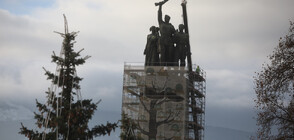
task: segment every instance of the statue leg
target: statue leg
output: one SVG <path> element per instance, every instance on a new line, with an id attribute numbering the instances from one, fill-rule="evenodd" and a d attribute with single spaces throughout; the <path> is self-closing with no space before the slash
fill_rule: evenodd
<path id="1" fill-rule="evenodd" d="M 161 49 L 160 53 L 161 51 L 160 56 L 160 65 L 163 66 L 165 65 L 166 61 L 166 50 L 164 44 L 161 44 Z"/>
<path id="2" fill-rule="evenodd" d="M 185 63 L 186 55 L 185 51 L 182 50 L 181 52 L 180 61 L 181 62 L 180 66 L 185 66 Z"/>

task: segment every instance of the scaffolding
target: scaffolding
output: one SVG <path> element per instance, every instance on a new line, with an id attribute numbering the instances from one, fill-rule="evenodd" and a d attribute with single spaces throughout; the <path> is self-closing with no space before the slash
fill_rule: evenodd
<path id="1" fill-rule="evenodd" d="M 188 113 L 187 124 L 187 134 L 186 139 L 189 140 L 204 140 L 204 136 L 205 116 L 205 106 L 206 86 L 206 75 L 205 71 L 198 66 L 194 64 L 192 67 L 192 71 L 188 73 L 191 75 L 189 76 L 191 79 L 188 87 L 189 91 L 188 96 L 188 108 L 187 115 Z M 196 115 L 197 118 L 195 122 L 193 119 L 193 115 Z M 195 102 L 193 105 L 192 101 L 192 98 L 194 97 Z M 192 111 L 195 110 L 194 112 Z M 199 135 L 194 135 L 197 134 Z"/>
<path id="2" fill-rule="evenodd" d="M 193 67 L 193 72 L 188 72 L 188 67 L 164 66 L 146 66 L 142 63 L 125 63 L 124 66 L 123 91 L 122 98 L 122 113 L 130 119 L 136 126 L 132 132 L 136 135 L 137 139 L 152 140 L 150 139 L 159 140 L 171 139 L 176 140 L 190 139 L 189 140 L 195 139 L 204 140 L 204 132 L 205 100 L 206 87 L 205 80 L 205 72 L 195 65 Z M 197 122 L 194 122 L 192 117 L 193 115 L 192 108 L 196 109 Z M 191 104 L 191 94 L 195 95 L 196 104 Z M 195 125 L 200 136 L 194 136 Z M 193 84 L 190 82 L 189 77 L 193 77 Z M 125 131 L 130 131 L 128 130 L 122 130 L 122 134 Z"/>

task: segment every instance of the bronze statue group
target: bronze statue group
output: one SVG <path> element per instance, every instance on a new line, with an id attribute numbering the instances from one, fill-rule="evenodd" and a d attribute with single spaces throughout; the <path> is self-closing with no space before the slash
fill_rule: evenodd
<path id="1" fill-rule="evenodd" d="M 146 46 L 144 51 L 145 57 L 145 66 L 185 66 L 185 61 L 187 54 L 187 48 L 188 38 L 189 38 L 188 34 L 184 32 L 185 28 L 186 27 L 182 24 L 179 25 L 178 30 L 175 30 L 174 26 L 169 22 L 170 20 L 170 16 L 166 15 L 165 14 L 164 21 L 162 19 L 162 5 L 168 1 L 169 0 L 165 0 L 154 5 L 159 6 L 158 15 L 158 19 L 159 27 L 155 27 L 155 26 L 150 27 L 151 35 L 150 33 L 147 37 L 147 41 Z"/>

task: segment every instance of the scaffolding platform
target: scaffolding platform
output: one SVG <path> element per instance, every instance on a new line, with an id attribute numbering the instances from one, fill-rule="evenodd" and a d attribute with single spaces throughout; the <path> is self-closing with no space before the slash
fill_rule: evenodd
<path id="1" fill-rule="evenodd" d="M 122 113 L 130 119 L 136 126 L 136 130 L 131 130 L 137 138 L 148 140 L 150 139 L 161 140 L 173 138 L 174 140 L 193 139 L 202 140 L 204 139 L 205 109 L 205 97 L 206 91 L 205 76 L 205 72 L 195 65 L 193 65 L 193 72 L 188 72 L 187 67 L 171 66 L 144 66 L 144 63 L 125 63 L 124 66 L 122 103 Z M 197 130 L 201 137 L 197 138 L 193 135 L 195 130 Z M 191 98 L 193 93 L 194 95 L 196 103 L 192 105 Z M 197 117 L 197 121 L 193 121 L 193 115 Z M 196 110 L 196 112 L 192 112 L 192 110 Z M 129 130 L 122 130 L 123 132 Z M 189 82 L 192 80 L 193 83 Z"/>

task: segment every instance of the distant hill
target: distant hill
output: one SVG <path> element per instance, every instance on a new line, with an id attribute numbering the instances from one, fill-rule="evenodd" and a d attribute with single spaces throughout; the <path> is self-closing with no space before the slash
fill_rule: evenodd
<path id="1" fill-rule="evenodd" d="M 205 129 L 205 140 L 249 140 L 250 136 L 254 135 L 252 134 L 254 133 L 249 132 L 232 129 L 219 127 L 211 126 L 206 126 Z M 22 135 L 19 135 L 18 133 L 20 129 L 20 121 L 0 121 L 0 133 L 1 139 L 6 140 L 23 140 L 26 138 Z M 119 119 L 120 119 L 120 113 L 116 112 L 112 112 L 104 111 L 99 110 L 98 112 L 90 123 L 93 125 L 95 121 L 99 124 L 101 123 L 105 123 L 106 121 L 115 122 Z M 120 129 L 118 128 L 116 131 L 109 136 L 99 137 L 94 140 L 119 140 Z M 34 126 L 35 120 L 31 119 L 33 120 L 28 120 L 22 121 L 24 125 L 29 127 L 30 128 L 36 128 L 35 124 Z"/>
<path id="2" fill-rule="evenodd" d="M 252 135 L 253 137 L 254 133 L 250 132 L 243 131 L 239 130 L 232 129 L 219 127 L 210 126 L 206 126 L 205 129 L 205 140 L 249 140 Z"/>

